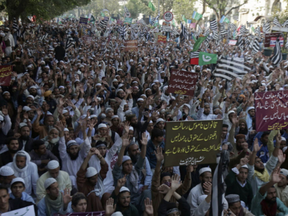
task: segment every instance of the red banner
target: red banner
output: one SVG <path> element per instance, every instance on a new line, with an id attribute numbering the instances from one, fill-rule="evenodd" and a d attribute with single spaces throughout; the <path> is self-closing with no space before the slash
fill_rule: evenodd
<path id="1" fill-rule="evenodd" d="M 138 41 L 136 40 L 129 40 L 125 42 L 125 46 L 124 51 L 138 51 Z"/>
<path id="2" fill-rule="evenodd" d="M 11 75 L 13 67 L 14 66 L 0 66 L 0 86 L 9 86 L 10 84 L 11 79 Z"/>
<path id="3" fill-rule="evenodd" d="M 285 91 L 280 91 L 258 92 L 254 94 L 256 117 L 256 129 L 259 133 L 259 131 L 275 130 L 279 130 L 288 128 L 288 90 L 283 90 Z"/>
<path id="4" fill-rule="evenodd" d="M 166 36 L 160 35 L 158 35 L 158 41 L 156 42 L 160 43 L 158 42 L 166 43 L 167 39 Z"/>
<path id="5" fill-rule="evenodd" d="M 194 95 L 194 91 L 196 88 L 196 84 L 198 79 L 198 75 L 199 74 L 190 72 L 177 70 L 178 69 L 175 69 L 171 70 L 171 75 L 169 83 L 168 90 L 166 90 L 170 93 L 180 94 L 193 96 Z"/>

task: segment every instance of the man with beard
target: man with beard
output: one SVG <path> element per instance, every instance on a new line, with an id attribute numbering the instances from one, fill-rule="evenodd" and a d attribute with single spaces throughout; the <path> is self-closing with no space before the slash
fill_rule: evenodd
<path id="1" fill-rule="evenodd" d="M 60 170 L 60 166 L 59 162 L 55 160 L 51 160 L 47 165 L 47 167 L 48 171 L 42 175 L 40 177 L 37 182 L 36 190 L 37 202 L 41 200 L 46 194 L 46 191 L 44 187 L 44 183 L 46 179 L 50 178 L 54 178 L 57 180 L 59 187 L 60 190 L 63 191 L 68 188 L 71 192 L 72 188 L 71 181 L 67 172 Z"/>
<path id="2" fill-rule="evenodd" d="M 285 205 L 277 196 L 276 190 L 274 186 L 274 184 L 276 184 L 281 181 L 279 174 L 280 174 L 280 168 L 278 167 L 272 171 L 270 182 L 269 180 L 267 184 L 263 185 L 255 195 L 252 201 L 252 204 L 251 211 L 254 215 L 279 216 L 283 216 L 288 214 L 288 209 Z"/>
<path id="3" fill-rule="evenodd" d="M 242 207 L 240 197 L 238 194 L 230 194 L 225 197 L 228 203 L 229 210 L 228 211 L 228 215 L 233 216 L 255 216 L 245 208 Z"/>
<path id="4" fill-rule="evenodd" d="M 287 207 L 288 205 L 288 177 L 288 170 L 282 168 L 281 170 L 280 168 L 279 178 L 280 176 L 280 181 L 276 184 L 274 186 L 276 190 L 277 196 Z"/>
<path id="5" fill-rule="evenodd" d="M 31 138 L 30 137 L 30 129 L 28 125 L 25 123 L 23 122 L 19 124 L 20 131 L 20 135 L 21 135 L 18 139 L 19 145 L 19 149 L 22 150 L 26 150 L 24 151 L 29 152 L 33 149 L 32 146 L 33 139 Z"/>
<path id="6" fill-rule="evenodd" d="M 213 120 L 217 119 L 218 116 L 214 114 L 210 113 L 211 108 L 210 107 L 210 103 L 204 103 L 204 95 L 205 95 L 204 93 L 202 99 L 201 103 L 200 108 L 198 111 L 197 116 L 198 120 Z"/>
<path id="7" fill-rule="evenodd" d="M 190 206 L 190 209 L 191 215 L 195 215 L 195 213 L 197 210 L 199 206 L 198 203 L 198 198 L 199 196 L 207 194 L 208 196 L 208 193 L 212 184 L 212 172 L 211 168 L 207 167 L 204 167 L 199 170 L 200 179 L 200 183 L 193 188 L 192 189 L 189 194 L 187 200 Z"/>
<path id="8" fill-rule="evenodd" d="M 255 118 L 255 108 L 253 107 L 249 107 L 247 110 L 247 114 L 246 121 L 248 129 L 248 130 L 252 130 L 253 127 L 252 126 L 253 118 Z"/>
<path id="9" fill-rule="evenodd" d="M 117 162 L 114 167 L 113 169 L 114 185 L 117 185 L 117 180 L 126 176 L 126 184 L 125 184 L 131 192 L 131 203 L 135 205 L 139 211 L 143 212 L 144 210 L 144 201 L 147 197 L 151 196 L 150 191 L 151 190 L 146 190 L 139 194 L 139 189 L 138 184 L 139 180 L 139 176 L 141 172 L 145 158 L 147 143 L 147 139 L 145 134 L 143 132 L 142 137 L 142 144 L 141 155 L 138 159 L 134 167 L 130 157 L 126 155 L 124 157 L 124 153 L 126 148 L 130 143 L 128 139 L 127 138 L 127 133 L 125 137 L 122 137 L 122 147 L 118 156 Z"/>
<path id="10" fill-rule="evenodd" d="M 11 167 L 7 166 L 2 166 L 0 169 L 0 181 L 1 185 L 6 186 L 8 188 L 9 188 L 11 183 L 14 178 L 16 178 L 14 171 Z"/>
<path id="11" fill-rule="evenodd" d="M 118 157 L 116 154 L 118 150 L 122 143 L 122 139 L 117 139 L 116 141 L 108 151 L 107 148 L 107 143 L 104 141 L 99 140 L 95 145 L 96 149 L 100 152 L 101 156 L 105 158 L 106 162 L 108 165 L 108 170 L 106 176 L 106 177 L 103 182 L 105 194 L 104 193 L 103 197 L 109 194 L 108 198 L 115 188 L 114 185 L 114 181 L 113 177 L 112 170 L 116 162 Z M 100 160 L 99 159 L 96 155 L 92 155 L 92 156 L 89 162 L 89 165 L 96 168 L 96 170 L 100 170 L 101 168 Z M 105 203 L 102 202 L 102 206 L 105 206 Z"/>
<path id="12" fill-rule="evenodd" d="M 22 150 L 20 150 L 15 154 L 13 158 L 13 162 L 8 163 L 7 166 L 11 167 L 14 171 L 16 177 L 20 177 L 24 179 L 26 187 L 25 192 L 29 194 L 30 196 L 32 193 L 32 188 L 34 193 L 36 193 L 36 183 L 39 177 L 37 170 L 37 165 L 32 162 L 30 162 L 30 155 L 26 152 Z"/>
<path id="13" fill-rule="evenodd" d="M 123 186 L 125 185 L 127 180 L 125 176 L 124 177 L 117 180 L 117 183 L 115 189 L 112 194 L 111 196 L 114 200 L 115 205 L 116 203 L 116 207 L 115 211 L 117 212 L 121 212 L 123 216 L 139 215 L 139 213 L 135 205 L 131 204 L 131 193 L 128 187 Z"/>
<path id="14" fill-rule="evenodd" d="M 103 196 L 105 192 L 103 182 L 106 177 L 106 176 L 108 169 L 108 164 L 107 164 L 105 159 L 96 148 L 91 148 L 87 156 L 81 166 L 77 174 L 77 181 L 78 191 L 84 193 L 87 198 L 87 212 L 101 211 L 105 208 L 102 205 L 102 203 L 106 203 L 106 201 L 109 197 L 110 196 L 106 197 Z M 100 161 L 101 168 L 99 172 L 93 167 L 88 167 L 88 163 L 92 155 L 96 155 Z"/>
<path id="15" fill-rule="evenodd" d="M 46 91 L 44 94 L 45 100 L 49 106 L 50 107 L 49 112 L 54 113 L 55 109 L 56 109 L 57 105 L 56 101 L 52 98 L 52 91 L 50 90 Z"/>
<path id="16" fill-rule="evenodd" d="M 33 128 L 34 132 L 39 134 L 39 138 L 42 139 L 46 137 L 51 129 L 54 128 L 55 121 L 53 116 L 51 115 L 46 115 L 44 119 L 44 125 L 40 125 L 40 118 L 42 115 L 42 111 L 41 109 L 37 109 L 37 117 L 34 123 L 33 124 Z"/>
<path id="17" fill-rule="evenodd" d="M 245 135 L 245 139 L 248 140 L 249 131 L 248 130 L 247 125 L 245 120 L 241 119 L 239 121 L 239 125 L 236 129 L 235 133 L 236 135 L 239 134 L 243 134 Z"/>
<path id="18" fill-rule="evenodd" d="M 111 130 L 119 134 L 119 136 L 122 136 L 123 131 L 124 127 L 123 126 L 122 127 L 120 123 L 120 119 L 117 115 L 113 115 L 111 118 L 112 126 L 110 128 Z"/>
<path id="19" fill-rule="evenodd" d="M 248 176 L 248 180 L 252 186 L 253 194 L 254 196 L 257 192 L 259 187 L 261 187 L 261 186 L 269 181 L 270 175 L 275 167 L 276 167 L 278 161 L 278 164 L 279 168 L 284 161 L 285 161 L 285 156 L 284 158 L 283 153 L 280 149 L 281 136 L 279 133 L 276 137 L 276 144 L 272 154 L 264 167 L 264 165 L 260 158 L 256 156 L 257 152 L 261 149 L 262 146 L 259 146 L 257 137 L 254 141 L 254 146 L 252 153 L 250 154 L 248 166 L 249 170 Z"/>
<path id="20" fill-rule="evenodd" d="M 49 132 L 48 136 L 41 140 L 45 142 L 46 149 L 50 151 L 57 157 L 59 162 L 61 163 L 59 151 L 59 133 L 58 129 L 54 128 L 52 128 Z M 64 132 L 65 134 L 65 130 L 64 128 Z M 68 141 L 70 140 L 64 139 Z"/>
<path id="21" fill-rule="evenodd" d="M 17 138 L 10 138 L 10 140 L 9 140 L 7 145 L 8 151 L 3 152 L 5 153 L 0 154 L 1 162 L 1 166 L 3 166 L 13 161 L 13 158 L 15 154 L 19 149 L 19 142 Z"/>
<path id="22" fill-rule="evenodd" d="M 140 181 L 138 186 L 139 190 L 139 194 L 140 193 L 145 190 L 151 188 L 152 173 L 148 159 L 145 156 L 145 163 L 143 164 L 143 168 L 139 177 Z M 139 160 L 140 154 L 141 153 L 139 147 L 138 143 L 133 140 L 128 147 L 128 154 L 130 157 L 134 166 L 135 166 L 138 160 Z"/>
<path id="23" fill-rule="evenodd" d="M 89 136 L 91 136 L 91 131 L 93 130 L 89 127 L 88 133 L 88 137 L 87 136 L 85 129 L 86 131 L 86 122 L 82 121 L 81 122 L 81 127 L 83 134 L 84 143 L 80 148 L 78 143 L 74 140 L 71 140 L 67 142 L 67 146 L 66 147 L 64 136 L 64 128 L 65 128 L 60 122 L 55 126 L 58 130 L 60 133 L 59 149 L 60 157 L 62 161 L 62 170 L 66 171 L 69 175 L 73 186 L 77 186 L 76 183 L 76 179 L 77 173 L 80 168 L 80 167 L 83 162 L 84 158 L 86 158 L 88 152 L 91 147 L 91 144 L 88 138 Z"/>
<path id="24" fill-rule="evenodd" d="M 33 150 L 29 153 L 31 158 L 31 162 L 34 162 L 37 166 L 38 168 L 38 172 L 39 176 L 40 176 L 47 171 L 47 169 L 46 167 L 49 161 L 52 160 L 58 160 L 58 159 L 51 151 L 47 150 L 45 145 L 44 141 L 40 140 L 35 140 L 33 143 Z"/>

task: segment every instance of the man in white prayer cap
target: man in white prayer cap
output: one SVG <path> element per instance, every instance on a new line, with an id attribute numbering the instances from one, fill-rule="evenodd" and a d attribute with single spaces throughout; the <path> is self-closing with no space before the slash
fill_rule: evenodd
<path id="1" fill-rule="evenodd" d="M 14 171 L 11 167 L 7 166 L 2 166 L 0 169 L 0 183 L 8 188 L 10 188 L 10 185 L 13 179 L 16 177 Z"/>
<path id="2" fill-rule="evenodd" d="M 41 175 L 37 182 L 36 190 L 37 202 L 41 200 L 46 194 L 46 191 L 44 187 L 44 183 L 46 179 L 51 178 L 51 177 L 56 179 L 58 183 L 59 189 L 64 191 L 64 189 L 67 189 L 72 190 L 72 186 L 70 178 L 68 173 L 64 171 L 60 170 L 60 165 L 58 161 L 56 160 L 52 160 L 47 164 L 47 169 L 49 170 L 42 175 Z"/>
<path id="3" fill-rule="evenodd" d="M 44 187 L 46 191 L 46 196 L 42 198 L 38 204 L 38 215 L 40 216 L 41 215 L 52 216 L 56 213 L 63 214 L 72 213 L 73 211 L 71 206 L 71 202 L 72 198 L 70 195 L 70 190 L 65 188 L 64 193 L 59 190 L 59 187 L 57 182 L 56 179 L 52 178 L 47 178 L 44 183 Z"/>

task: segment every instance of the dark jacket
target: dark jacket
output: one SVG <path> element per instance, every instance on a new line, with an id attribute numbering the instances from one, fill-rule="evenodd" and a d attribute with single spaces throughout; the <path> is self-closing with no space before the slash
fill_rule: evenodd
<path id="1" fill-rule="evenodd" d="M 176 208 L 176 205 L 177 204 L 168 202 L 163 199 L 162 200 L 159 206 L 158 211 L 158 216 L 166 216 L 169 209 Z M 179 203 L 179 207 L 178 208 L 181 212 L 181 216 L 185 216 L 190 215 L 190 207 L 188 203 L 183 196 L 177 201 Z"/>

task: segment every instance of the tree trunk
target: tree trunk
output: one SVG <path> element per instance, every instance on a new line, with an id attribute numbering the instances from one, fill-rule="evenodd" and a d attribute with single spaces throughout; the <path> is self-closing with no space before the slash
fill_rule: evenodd
<path id="1" fill-rule="evenodd" d="M 203 4 L 202 15 L 203 16 L 206 10 L 206 0 L 203 0 Z M 198 24 L 202 18 L 200 19 L 196 22 L 195 29 L 195 31 Z"/>

